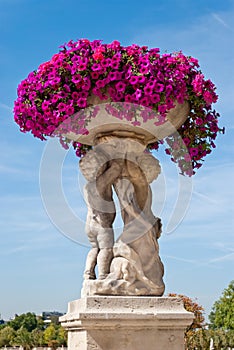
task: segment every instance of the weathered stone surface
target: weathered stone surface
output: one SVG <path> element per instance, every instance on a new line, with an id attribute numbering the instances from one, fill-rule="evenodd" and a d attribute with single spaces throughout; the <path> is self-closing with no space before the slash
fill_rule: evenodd
<path id="1" fill-rule="evenodd" d="M 183 302 L 179 298 L 151 297 L 130 297 L 99 296 L 84 298 L 70 302 L 68 308 L 68 313 L 60 318 L 61 323 L 68 331 L 68 350 L 120 350 L 163 350 L 167 349 L 174 350 L 180 350 L 184 349 L 184 329 L 192 322 L 193 314 L 186 311 L 183 306 Z"/>
<path id="2" fill-rule="evenodd" d="M 143 120 L 140 116 L 139 110 L 143 110 L 153 112 L 149 108 L 131 104 L 131 106 L 137 119 L 142 124 L 139 126 L 133 125 L 132 120 L 122 119 L 120 120 L 106 111 L 106 107 L 109 103 L 104 103 L 95 95 L 92 99 L 92 105 L 98 105 L 100 109 L 98 114 L 95 118 L 91 118 L 87 127 L 89 134 L 85 135 L 76 134 L 72 132 L 66 135 L 67 138 L 89 145 L 95 145 L 95 141 L 97 133 L 112 133 L 116 131 L 125 131 L 140 134 L 144 137 L 145 145 L 154 142 L 172 134 L 183 124 L 189 115 L 190 107 L 188 102 L 186 101 L 182 104 L 175 103 L 175 107 L 170 110 L 167 114 L 165 123 L 156 126 L 155 123 L 158 119 L 156 111 L 153 118 L 143 122 Z M 123 103 L 111 103 L 116 109 L 123 107 Z"/>
<path id="3" fill-rule="evenodd" d="M 102 295 L 124 295 L 128 296 L 139 295 L 144 296 L 155 295 L 160 296 L 163 294 L 165 287 L 162 280 L 163 270 L 163 266 L 159 257 L 157 248 L 153 247 L 158 243 L 151 235 L 151 231 L 147 234 L 140 238 L 138 242 L 136 241 L 128 245 L 120 241 L 114 245 L 113 251 L 114 255 L 110 268 L 110 273 L 105 279 L 89 280 L 84 281 L 81 296 Z M 138 256 L 137 252 L 140 248 L 142 250 Z M 132 244 L 135 249 L 130 248 Z"/>
<path id="4" fill-rule="evenodd" d="M 162 279 L 164 270 L 159 254 L 158 239 L 161 233 L 161 220 L 155 217 L 152 211 L 152 196 L 150 183 L 157 178 L 161 170 L 158 160 L 151 155 L 144 153 L 145 147 L 137 134 L 116 131 L 116 135 L 100 135 L 93 150 L 89 151 L 80 161 L 80 169 L 88 181 L 84 189 L 84 193 L 88 209 L 86 224 L 86 232 L 92 247 L 87 257 L 82 292 L 82 296 L 95 295 L 150 295 L 161 296 L 164 291 L 164 284 Z M 118 241 L 114 243 L 114 232 L 112 227 L 115 217 L 115 205 L 113 199 L 114 190 L 119 201 L 124 226 L 123 231 Z M 97 264 L 98 270 L 98 278 L 96 278 L 95 268 Z"/>

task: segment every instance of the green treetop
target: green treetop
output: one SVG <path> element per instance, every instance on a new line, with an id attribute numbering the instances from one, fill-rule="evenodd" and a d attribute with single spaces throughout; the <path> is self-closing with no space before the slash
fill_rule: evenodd
<path id="1" fill-rule="evenodd" d="M 217 300 L 214 304 L 211 312 L 209 316 L 210 324 L 210 328 L 213 329 L 234 330 L 234 280 L 232 280 L 229 285 L 223 292 L 219 300 Z"/>

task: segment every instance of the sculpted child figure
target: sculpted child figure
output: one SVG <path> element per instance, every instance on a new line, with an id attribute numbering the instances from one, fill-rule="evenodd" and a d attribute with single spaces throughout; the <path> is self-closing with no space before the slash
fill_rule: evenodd
<path id="1" fill-rule="evenodd" d="M 116 215 L 116 212 L 113 197 L 112 185 L 120 175 L 121 171 L 121 167 L 117 160 L 108 160 L 108 157 L 104 153 L 97 149 L 89 151 L 81 160 L 79 164 L 81 172 L 88 181 L 84 189 L 84 194 L 88 209 L 86 224 L 86 233 L 92 247 L 87 257 L 84 275 L 84 279 L 96 279 L 95 270 L 96 264 L 98 268 L 98 279 L 103 279 L 109 274 L 111 261 L 113 257 L 114 234 L 112 226 Z"/>

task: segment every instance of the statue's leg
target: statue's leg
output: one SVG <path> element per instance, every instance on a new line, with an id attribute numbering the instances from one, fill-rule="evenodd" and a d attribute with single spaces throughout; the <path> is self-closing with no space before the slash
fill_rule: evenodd
<path id="1" fill-rule="evenodd" d="M 87 256 L 85 270 L 84 275 L 84 279 L 96 279 L 95 268 L 97 264 L 97 259 L 99 251 L 99 249 L 97 248 L 91 248 Z"/>
<path id="2" fill-rule="evenodd" d="M 97 259 L 98 271 L 98 279 L 105 279 L 109 273 L 110 271 L 110 265 L 113 258 L 113 249 L 111 248 L 103 248 L 99 251 Z"/>
<path id="3" fill-rule="evenodd" d="M 110 220 L 106 222 L 106 228 L 103 228 L 99 230 L 99 232 L 97 236 L 98 246 L 100 250 L 97 258 L 98 274 L 98 279 L 105 279 L 110 272 L 110 265 L 113 258 L 114 233 L 112 226 L 112 223 L 113 219 L 111 214 Z"/>

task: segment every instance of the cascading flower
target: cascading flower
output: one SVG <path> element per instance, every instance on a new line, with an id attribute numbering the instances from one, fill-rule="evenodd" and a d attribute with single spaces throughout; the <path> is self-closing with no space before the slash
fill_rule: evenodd
<path id="1" fill-rule="evenodd" d="M 97 96 L 101 101 L 122 102 L 125 106 L 129 103 L 138 104 L 152 110 L 158 114 L 158 120 L 154 123 L 161 126 L 165 121 L 166 115 L 169 110 L 175 107 L 175 103 L 183 104 L 187 100 L 190 105 L 190 112 L 187 119 L 178 131 L 181 140 L 178 140 L 176 135 L 169 136 L 165 140 L 167 144 L 166 153 L 171 156 L 171 160 L 178 163 L 182 174 L 192 175 L 195 169 L 200 167 L 204 158 L 215 146 L 214 141 L 218 133 L 224 131 L 218 125 L 219 114 L 210 106 L 217 101 L 216 87 L 210 80 L 206 80 L 199 68 L 198 60 L 189 56 L 185 56 L 182 52 L 161 54 L 158 48 L 149 49 L 145 46 L 141 47 L 135 44 L 125 47 L 116 40 L 109 44 L 104 44 L 99 40 L 90 41 L 86 39 L 82 39 L 75 42 L 71 41 L 62 46 L 60 52 L 54 55 L 50 61 L 43 63 L 24 80 L 18 86 L 18 97 L 15 102 L 14 109 L 14 118 L 22 132 L 31 132 L 35 137 L 45 140 L 46 136 L 53 136 L 54 131 L 71 116 L 85 108 L 91 106 L 90 97 Z M 85 116 L 77 121 L 76 134 L 86 134 L 88 121 L 96 116 L 95 106 L 89 117 Z M 123 113 L 112 110 L 112 114 L 118 118 L 126 118 L 135 126 L 140 126 L 140 121 L 133 116 L 130 111 Z M 78 156 L 83 156 L 89 147 L 77 142 L 72 142 Z M 147 113 L 143 110 L 141 115 L 143 122 L 153 118 L 153 114 Z M 148 149 L 158 149 L 163 140 L 148 145 Z M 60 135 L 61 145 L 67 145 L 68 140 Z M 188 152 L 181 152 L 184 146 Z M 192 163 L 193 170 L 188 167 Z"/>

